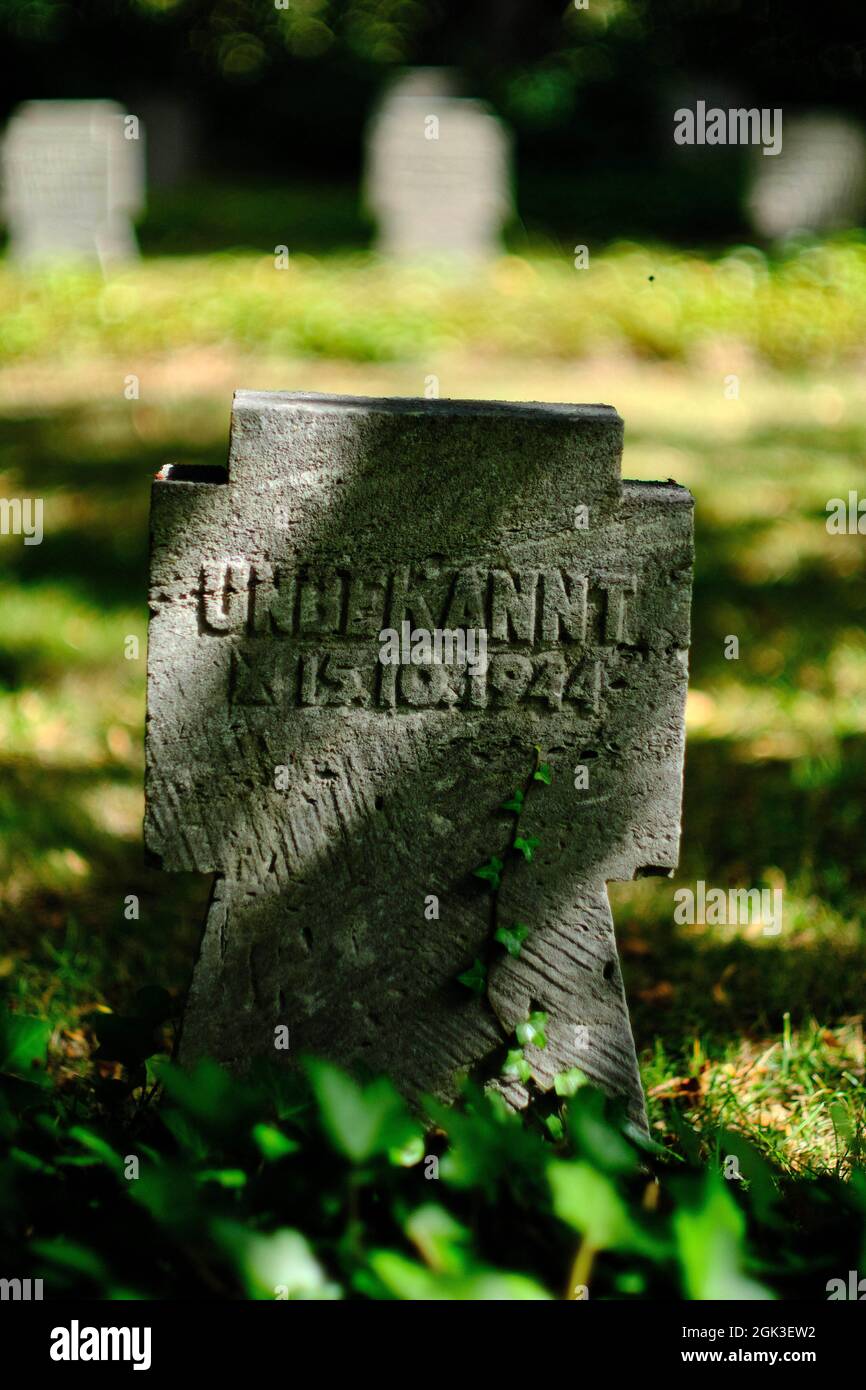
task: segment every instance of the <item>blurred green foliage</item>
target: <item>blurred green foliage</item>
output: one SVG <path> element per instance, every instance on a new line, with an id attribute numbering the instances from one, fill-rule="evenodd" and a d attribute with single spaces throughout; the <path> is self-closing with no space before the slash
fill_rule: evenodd
<path id="1" fill-rule="evenodd" d="M 746 179 L 749 153 L 738 149 L 680 150 L 671 143 L 671 114 L 680 101 L 729 93 L 735 103 L 765 107 L 831 107 L 864 117 L 862 14 L 858 0 L 836 0 L 832 24 L 815 25 L 813 11 L 777 0 L 728 0 L 720 6 L 697 0 L 597 0 L 581 8 L 567 0 L 434 0 L 292 0 L 286 5 L 249 0 L 5 0 L 0 9 L 0 118 L 27 98 L 113 97 L 131 109 L 169 94 L 195 122 L 192 164 L 198 175 L 253 175 L 267 179 L 338 178 L 357 186 L 365 125 L 388 80 L 403 66 L 448 66 L 463 75 L 466 94 L 486 99 L 513 131 L 521 216 L 572 239 L 641 235 L 685 240 L 743 235 L 744 224 L 739 195 Z M 154 143 L 172 136 L 156 122 Z"/>
<path id="2" fill-rule="evenodd" d="M 412 1114 L 384 1079 L 359 1084 L 330 1063 L 309 1061 L 302 1070 L 260 1065 L 241 1082 L 206 1061 L 189 1074 L 151 1055 L 148 1081 L 132 1090 L 133 1073 L 152 1048 L 143 1042 L 119 1095 L 82 1084 L 63 1096 L 44 1087 L 45 1037 L 38 1020 L 5 1014 L 0 1017 L 0 1136 L 0 1224 L 6 1273 L 45 1280 L 45 1297 L 310 1299 L 489 1300 L 825 1297 L 826 1282 L 862 1260 L 866 1218 L 866 1176 L 778 1186 L 763 1159 L 740 1137 L 717 1133 L 709 1167 L 674 1159 L 626 1123 L 615 1104 L 578 1079 L 568 1100 L 548 1098 L 546 1119 L 534 1108 L 519 1117 L 494 1096 L 469 1089 L 454 1109 L 428 1102 L 426 1119 Z"/>

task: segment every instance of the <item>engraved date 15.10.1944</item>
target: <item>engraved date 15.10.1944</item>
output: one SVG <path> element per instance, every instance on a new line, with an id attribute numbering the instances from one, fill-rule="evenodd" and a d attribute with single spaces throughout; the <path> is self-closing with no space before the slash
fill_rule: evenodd
<path id="1" fill-rule="evenodd" d="M 203 565 L 198 595 L 201 634 L 233 640 L 229 699 L 233 706 L 271 705 L 444 708 L 458 704 L 471 708 L 504 708 L 536 699 L 553 711 L 572 701 L 595 713 L 608 672 L 628 643 L 628 606 L 638 589 L 635 575 L 584 573 L 561 567 L 507 569 L 403 567 L 387 572 L 356 572 L 303 565 L 280 569 L 264 563 L 227 560 L 218 565 Z M 379 644 L 385 630 L 399 631 L 407 621 L 419 632 L 484 632 L 488 655 L 485 662 L 382 664 Z"/>

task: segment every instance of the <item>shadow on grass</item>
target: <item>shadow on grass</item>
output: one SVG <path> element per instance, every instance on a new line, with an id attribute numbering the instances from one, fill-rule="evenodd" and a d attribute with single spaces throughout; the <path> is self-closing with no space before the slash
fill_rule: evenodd
<path id="1" fill-rule="evenodd" d="M 112 412 L 117 428 L 113 444 L 87 448 L 87 409 L 78 407 L 2 422 L 0 449 L 0 472 L 8 472 L 19 481 L 20 492 L 45 499 L 45 536 L 38 549 L 21 545 L 4 547 L 0 578 L 32 582 L 61 585 L 105 610 L 146 604 L 147 586 L 149 489 L 151 479 L 167 461 L 182 464 L 225 464 L 228 411 L 221 428 L 197 443 L 171 438 L 145 445 L 133 429 L 128 409 L 119 406 Z M 52 501 L 63 518 L 60 525 L 52 525 Z"/>
<path id="2" fill-rule="evenodd" d="M 171 881 L 145 865 L 140 843 L 110 832 L 85 808 L 86 797 L 137 781 L 126 768 L 79 766 L 48 769 L 26 760 L 2 764 L 3 797 L 0 801 L 0 838 L 3 844 L 4 879 L 12 891 L 3 909 L 4 950 L 17 958 L 17 981 L 5 980 L 7 992 L 23 984 L 34 996 L 18 1003 L 25 1011 L 49 989 L 53 1017 L 95 1000 L 108 1000 L 114 1008 L 127 1002 L 138 986 L 156 981 L 178 993 L 185 991 L 209 891 L 208 881 L 197 875 L 173 875 Z M 138 917 L 126 916 L 129 896 L 136 897 Z M 19 896 L 15 880 L 26 884 Z"/>
<path id="3" fill-rule="evenodd" d="M 744 763 L 736 760 L 736 745 L 720 742 L 692 743 L 687 750 L 683 853 L 676 881 L 657 884 L 644 918 L 617 906 L 617 887 L 611 890 L 637 1047 L 647 1049 L 661 1036 L 666 1050 L 684 1056 L 694 1038 L 717 1052 L 741 1038 L 760 1039 L 780 1034 L 786 1013 L 796 1028 L 814 1018 L 828 1023 L 863 1011 L 866 970 L 866 845 L 863 840 L 860 808 L 866 775 L 866 738 L 842 741 L 837 762 L 814 767 L 814 785 L 798 785 L 796 762 Z M 768 869 L 784 875 L 782 931 L 776 936 L 743 936 L 739 928 L 723 925 L 681 926 L 674 923 L 675 889 L 703 880 L 708 888 L 766 887 Z"/>

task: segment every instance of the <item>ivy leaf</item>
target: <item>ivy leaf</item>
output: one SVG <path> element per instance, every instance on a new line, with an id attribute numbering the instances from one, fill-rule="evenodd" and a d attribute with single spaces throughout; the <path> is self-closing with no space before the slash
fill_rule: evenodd
<path id="1" fill-rule="evenodd" d="M 746 1216 L 726 1189 L 728 1185 L 709 1170 L 703 1176 L 703 1191 L 693 1209 L 683 1203 L 671 1218 L 684 1291 L 689 1298 L 752 1300 L 772 1298 L 773 1294 L 746 1275 Z"/>
<path id="2" fill-rule="evenodd" d="M 555 1114 L 551 1114 L 545 1117 L 544 1123 L 552 1139 L 557 1142 L 561 1142 L 564 1137 L 564 1128 L 562 1120 L 560 1116 Z"/>
<path id="3" fill-rule="evenodd" d="M 533 1279 L 523 1275 L 504 1272 L 481 1265 L 466 1274 L 441 1273 L 395 1251 L 379 1249 L 370 1252 L 368 1262 L 374 1276 L 393 1298 L 409 1301 L 540 1301 L 550 1299 L 550 1294 Z"/>
<path id="4" fill-rule="evenodd" d="M 300 1146 L 295 1140 L 289 1138 L 275 1125 L 259 1121 L 252 1129 L 252 1138 L 266 1161 L 273 1162 L 297 1151 Z"/>
<path id="5" fill-rule="evenodd" d="M 500 808 L 501 810 L 514 813 L 518 815 L 522 813 L 525 795 L 522 789 L 518 788 L 513 791 L 511 800 L 503 803 Z"/>
<path id="6" fill-rule="evenodd" d="M 527 862 L 532 862 L 535 850 L 541 841 L 536 837 L 527 837 L 517 836 L 514 841 L 513 847 L 515 851 L 521 852 Z"/>
<path id="7" fill-rule="evenodd" d="M 413 1167 L 425 1157 L 426 1146 L 424 1137 L 417 1133 L 407 1143 L 389 1148 L 388 1156 L 390 1163 L 395 1166 L 406 1167 Z"/>
<path id="8" fill-rule="evenodd" d="M 641 1229 L 634 1220 L 614 1181 L 607 1175 L 596 1170 L 589 1163 L 554 1160 L 548 1166 L 548 1175 L 552 1191 L 554 1211 L 560 1219 L 578 1231 L 597 1249 L 640 1250 L 647 1245 Z"/>
<path id="9" fill-rule="evenodd" d="M 518 1048 L 509 1050 L 502 1068 L 502 1076 L 513 1077 L 525 1082 L 531 1078 L 531 1068 L 524 1055 L 522 1049 Z"/>
<path id="10" fill-rule="evenodd" d="M 501 880 L 501 872 L 503 868 L 503 861 L 496 856 L 492 856 L 489 860 L 478 868 L 473 871 L 473 875 L 489 882 L 494 890 L 499 888 Z"/>
<path id="11" fill-rule="evenodd" d="M 331 1301 L 341 1298 L 340 1287 L 329 1282 L 310 1244 L 300 1232 L 285 1227 L 266 1234 L 255 1232 L 245 1223 L 217 1219 L 212 1223 L 215 1238 L 231 1257 L 234 1266 L 244 1280 L 246 1295 L 249 1299 L 273 1301 L 275 1294 L 293 1301 Z"/>
<path id="12" fill-rule="evenodd" d="M 482 995 L 486 987 L 486 968 L 480 959 L 476 958 L 471 968 L 457 977 L 460 983 L 477 994 Z"/>
<path id="13" fill-rule="evenodd" d="M 530 1044 L 536 1047 L 544 1048 L 548 1045 L 545 1030 L 548 1018 L 548 1013 L 539 1011 L 530 1014 L 527 1020 L 517 1025 L 516 1032 L 517 1039 L 523 1047 Z"/>
<path id="14" fill-rule="evenodd" d="M 208 1169 L 200 1171 L 195 1174 L 196 1181 L 201 1183 L 213 1182 L 226 1189 L 236 1189 L 243 1188 L 247 1182 L 247 1174 L 243 1169 L 233 1168 L 226 1168 L 222 1169 Z"/>
<path id="15" fill-rule="evenodd" d="M 570 1069 L 556 1074 L 554 1078 L 554 1089 L 557 1096 L 573 1097 L 577 1091 L 589 1083 L 589 1079 L 583 1071 L 576 1066 Z"/>
<path id="16" fill-rule="evenodd" d="M 533 780 L 540 782 L 546 785 L 550 785 L 552 780 L 552 772 L 550 764 L 546 763 L 541 763 L 533 774 Z"/>
<path id="17" fill-rule="evenodd" d="M 375 1080 L 366 1086 L 359 1085 L 344 1071 L 332 1064 L 321 1060 L 308 1059 L 306 1065 L 319 1106 L 322 1124 L 336 1150 L 355 1163 L 364 1163 L 372 1157 L 408 1143 L 419 1128 L 411 1119 L 403 1101 L 386 1077 Z"/>
<path id="18" fill-rule="evenodd" d="M 495 940 L 504 946 L 509 955 L 513 957 L 519 956 L 523 942 L 529 934 L 529 928 L 521 923 L 515 923 L 511 928 L 499 927 L 495 934 Z"/>
<path id="19" fill-rule="evenodd" d="M 83 1126 L 74 1125 L 68 1130 L 69 1138 L 88 1150 L 107 1167 L 116 1172 L 121 1172 L 123 1168 L 123 1162 L 120 1156 L 108 1142 L 92 1130 Z"/>

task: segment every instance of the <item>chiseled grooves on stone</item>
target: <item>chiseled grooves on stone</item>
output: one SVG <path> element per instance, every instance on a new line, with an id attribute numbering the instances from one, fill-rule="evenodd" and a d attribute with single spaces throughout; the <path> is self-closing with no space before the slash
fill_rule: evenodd
<path id="1" fill-rule="evenodd" d="M 485 1063 L 533 1008 L 550 1013 L 548 1048 L 526 1050 L 539 1086 L 575 1064 L 644 1113 L 605 883 L 674 868 L 678 852 L 692 555 L 692 500 L 675 484 L 621 483 L 622 422 L 611 407 L 350 398 L 241 392 L 235 396 L 227 483 L 157 480 L 152 497 L 146 844 L 166 869 L 214 872 L 217 878 L 183 1029 L 182 1057 L 209 1053 L 235 1066 L 272 1049 L 275 1024 L 289 1024 L 293 1053 L 316 1052 L 390 1072 L 409 1092 L 452 1093 L 455 1073 Z M 477 954 L 489 929 L 489 897 L 471 870 L 506 845 L 511 821 L 496 808 L 527 777 L 536 743 L 554 769 L 553 785 L 532 790 L 520 828 L 542 842 L 533 863 L 511 862 L 500 894 L 500 922 L 524 921 L 531 929 L 519 958 L 497 957 L 483 1001 L 453 983 Z M 417 626 L 481 614 L 490 631 L 490 669 L 481 684 L 401 668 L 388 680 L 378 660 L 378 632 L 402 612 Z M 589 789 L 574 790 L 577 765 L 590 767 Z M 439 897 L 439 920 L 424 920 L 425 898 Z M 589 508 L 589 530 L 574 527 L 578 507 Z M 506 1091 L 517 1104 L 526 1094 L 514 1084 Z"/>

